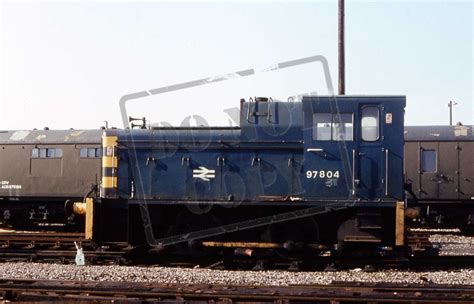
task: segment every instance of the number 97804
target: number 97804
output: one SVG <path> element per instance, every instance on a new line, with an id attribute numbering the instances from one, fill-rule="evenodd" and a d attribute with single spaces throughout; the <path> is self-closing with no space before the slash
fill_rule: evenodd
<path id="1" fill-rule="evenodd" d="M 340 176 L 340 174 L 338 170 L 337 171 L 327 170 L 310 170 L 306 171 L 306 178 L 310 179 L 323 178 L 330 178 L 328 179 L 335 178 L 339 178 Z"/>

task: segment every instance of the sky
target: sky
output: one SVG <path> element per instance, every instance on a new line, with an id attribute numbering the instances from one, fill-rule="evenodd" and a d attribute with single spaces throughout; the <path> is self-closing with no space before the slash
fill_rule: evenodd
<path id="1" fill-rule="evenodd" d="M 337 0 L 295 2 L 285 1 L 239 2 L 217 1 L 208 2 L 114 1 L 2 1 L 0 5 L 0 129 L 39 129 L 98 128 L 108 122 L 109 126 L 123 127 L 118 100 L 124 95 L 251 68 L 259 71 L 276 63 L 316 55 L 324 56 L 328 60 L 332 83 L 327 83 L 320 64 L 314 63 L 225 81 L 138 99 L 127 103 L 127 114 L 138 117 L 145 117 L 152 123 L 180 125 L 188 115 L 200 115 L 211 125 L 227 125 L 231 123 L 225 111 L 239 106 L 239 99 L 254 96 L 266 96 L 278 100 L 287 100 L 288 96 L 310 93 L 327 96 L 330 84 L 337 90 Z M 473 77 L 473 1 L 366 1 L 346 0 L 346 95 L 407 95 L 406 125 L 436 125 L 449 123 L 448 101 L 453 100 L 458 104 L 453 107 L 453 121 L 474 124 Z"/>

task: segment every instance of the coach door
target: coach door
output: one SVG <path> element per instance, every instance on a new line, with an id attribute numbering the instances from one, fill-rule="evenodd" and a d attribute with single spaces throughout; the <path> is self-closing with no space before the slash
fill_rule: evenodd
<path id="1" fill-rule="evenodd" d="M 459 174 L 460 188 L 459 190 L 460 198 L 465 199 L 469 199 L 474 200 L 474 165 L 473 167 L 474 159 L 474 141 L 466 141 L 464 142 L 459 142 L 459 160 L 460 170 Z"/>
<path id="2" fill-rule="evenodd" d="M 325 99 L 314 98 L 303 100 L 304 122 L 304 152 L 303 175 L 305 190 L 305 197 L 308 199 L 346 199 L 351 197 L 353 188 L 352 177 L 352 151 L 356 148 L 354 142 L 354 106 L 347 103 L 341 103 L 337 106 L 334 98 Z"/>
<path id="3" fill-rule="evenodd" d="M 419 198 L 424 199 L 424 198 L 437 199 L 439 198 L 439 182 L 440 182 L 438 173 L 439 169 L 438 162 L 439 157 L 438 150 L 438 142 L 421 142 L 419 146 L 419 156 L 418 169 L 420 176 L 420 188 L 418 192 Z"/>
<path id="4" fill-rule="evenodd" d="M 439 199 L 444 199 L 449 200 L 454 199 L 458 199 L 459 195 L 458 191 L 459 187 L 458 173 L 460 172 L 459 163 L 459 157 L 460 149 L 458 142 L 439 142 L 439 172 L 437 176 L 437 181 L 439 188 Z"/>

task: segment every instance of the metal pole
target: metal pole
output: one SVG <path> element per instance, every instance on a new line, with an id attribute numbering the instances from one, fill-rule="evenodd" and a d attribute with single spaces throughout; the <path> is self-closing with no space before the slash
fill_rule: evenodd
<path id="1" fill-rule="evenodd" d="M 450 100 L 448 104 L 449 110 L 449 116 L 450 126 L 452 126 L 452 114 L 453 106 L 457 105 L 458 103 L 454 101 L 452 101 Z"/>
<path id="2" fill-rule="evenodd" d="M 452 109 L 453 105 L 451 100 L 448 105 L 449 109 L 449 123 L 451 127 L 452 125 Z"/>
<path id="3" fill-rule="evenodd" d="M 338 82 L 338 95 L 345 95 L 345 52 L 344 21 L 344 17 L 345 5 L 344 0 L 339 0 L 338 3 L 338 77 L 339 75 Z"/>

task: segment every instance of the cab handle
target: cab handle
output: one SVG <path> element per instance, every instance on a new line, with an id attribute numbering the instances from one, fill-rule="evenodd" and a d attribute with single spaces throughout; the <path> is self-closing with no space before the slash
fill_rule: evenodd
<path id="1" fill-rule="evenodd" d="M 307 152 L 324 152 L 324 149 L 320 148 L 307 148 Z"/>
<path id="2" fill-rule="evenodd" d="M 354 148 L 352 151 L 352 195 L 355 196 L 356 196 L 356 185 L 357 185 L 359 181 L 358 181 L 356 173 L 357 167 L 356 168 L 357 156 L 357 152 Z"/>
<path id="3" fill-rule="evenodd" d="M 217 158 L 217 166 L 224 166 L 225 164 L 225 157 L 221 156 L 220 156 L 218 157 Z"/>
<path id="4" fill-rule="evenodd" d="M 388 196 L 389 194 L 388 188 L 389 186 L 389 149 L 385 149 L 385 196 Z"/>

